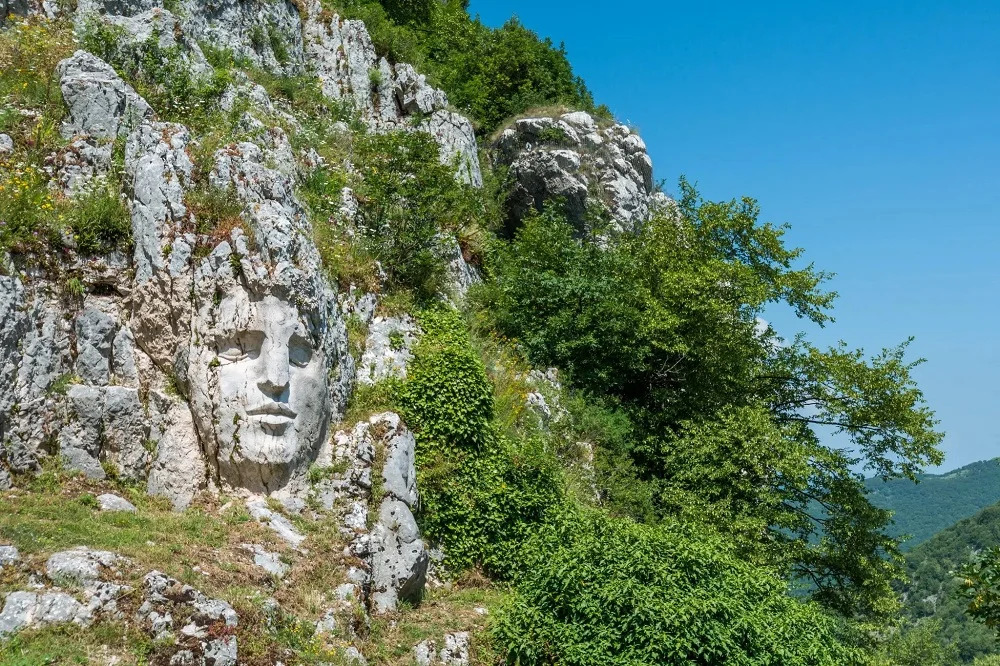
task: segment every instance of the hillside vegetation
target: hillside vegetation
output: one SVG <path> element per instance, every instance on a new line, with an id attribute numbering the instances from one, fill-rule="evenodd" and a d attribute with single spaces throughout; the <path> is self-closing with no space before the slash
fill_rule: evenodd
<path id="1" fill-rule="evenodd" d="M 944 640 L 955 644 L 962 659 L 968 663 L 977 656 L 1000 653 L 994 632 L 975 622 L 966 615 L 967 600 L 959 595 L 959 580 L 956 573 L 979 553 L 1000 543 L 1000 505 L 993 505 L 943 530 L 906 554 L 906 565 L 909 581 L 901 588 L 906 599 L 905 612 L 913 620 L 933 619 L 940 622 L 940 633 Z"/>
<path id="2" fill-rule="evenodd" d="M 908 551 L 960 520 L 970 516 L 1000 500 L 1000 461 L 996 459 L 971 464 L 944 474 L 922 474 L 917 477 L 919 482 L 915 484 L 907 480 L 896 480 L 885 482 L 879 479 L 866 479 L 866 486 L 870 492 L 869 497 L 876 506 L 893 511 L 893 525 L 889 532 L 896 536 L 910 536 L 901 549 Z"/>
<path id="3" fill-rule="evenodd" d="M 128 30 L 207 6 L 179 0 L 149 14 L 83 22 L 35 17 L 0 30 L 0 129 L 14 144 L 0 162 L 0 285 L 13 294 L 0 325 L 8 367 L 34 368 L 48 340 L 65 340 L 49 374 L 9 373 L 25 400 L 5 395 L 0 480 L 0 544 L 21 551 L 0 562 L 0 586 L 17 621 L 16 599 L 62 600 L 79 615 L 36 614 L 0 638 L 3 663 L 99 663 L 186 666 L 202 654 L 211 666 L 319 664 L 802 666 L 946 664 L 953 651 L 929 625 L 904 626 L 899 595 L 906 569 L 888 511 L 872 502 L 862 473 L 909 483 L 943 459 L 935 416 L 915 380 L 907 341 L 871 353 L 842 344 L 827 348 L 760 324 L 763 310 L 781 306 L 816 324 L 831 325 L 835 295 L 824 287 L 830 276 L 785 241 L 785 227 L 763 221 L 752 197 L 710 202 L 682 177 L 672 198 L 657 189 L 642 139 L 598 109 L 561 50 L 514 21 L 494 30 L 469 16 L 464 2 L 429 0 L 261 2 L 246 39 L 190 41 L 181 27 Z M 248 419 L 220 410 L 220 373 L 273 352 L 288 373 L 308 370 L 331 434 L 289 477 L 303 485 L 298 495 L 272 491 L 252 448 Z M 64 136 L 78 89 L 64 84 L 68 58 L 139 117 L 127 137 Z M 265 344 L 263 331 L 216 330 L 242 315 L 232 293 L 302 318 L 286 338 Z M 91 578 L 66 581 L 56 565 L 74 545 L 115 551 Z M 108 157 L 84 190 L 63 187 L 64 162 L 94 147 Z M 192 463 L 156 486 L 152 477 L 183 444 Z M 290 380 L 269 366 L 255 385 L 279 395 Z M 131 500 L 134 512 L 106 513 L 97 497 L 110 492 Z M 942 564 L 930 574 L 914 568 L 914 582 L 943 595 Z M 141 363 L 111 363 L 131 335 Z M 408 59 L 447 93 L 448 102 L 402 65 Z M 147 437 L 119 438 L 123 411 Z M 318 57 L 300 43 L 310 29 L 326 41 Z M 832 429 L 851 442 L 847 450 L 823 438 Z M 265 411 L 272 431 L 292 417 Z M 189 440 L 169 437 L 186 417 Z M 130 412 L 105 396 L 133 397 Z M 178 615 L 177 632 L 164 619 L 164 607 Z M 153 198 L 163 214 L 150 223 Z M 340 23 L 335 12 L 366 21 Z"/>

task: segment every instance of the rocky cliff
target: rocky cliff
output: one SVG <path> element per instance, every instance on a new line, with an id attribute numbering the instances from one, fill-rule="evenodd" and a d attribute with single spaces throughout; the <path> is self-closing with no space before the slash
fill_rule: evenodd
<path id="1" fill-rule="evenodd" d="M 414 436 L 398 413 L 376 413 L 352 423 L 348 408 L 357 389 L 402 379 L 422 331 L 409 312 L 381 304 L 378 265 L 374 284 L 345 285 L 329 271 L 312 204 L 302 199 L 302 183 L 331 170 L 357 175 L 348 152 L 337 165 L 307 141 L 309 117 L 238 69 L 313 80 L 325 105 L 346 110 L 352 122 L 338 122 L 327 136 L 349 146 L 351 134 L 423 133 L 437 143 L 438 159 L 463 187 L 484 187 L 480 148 L 473 125 L 411 66 L 379 57 L 363 22 L 343 19 L 315 1 L 80 0 L 72 11 L 59 2 L 0 2 L 0 18 L 33 15 L 32 25 L 69 25 L 84 46 L 59 62 L 54 73 L 64 105 L 58 149 L 44 156 L 44 177 L 51 194 L 73 203 L 109 187 L 127 210 L 130 243 L 102 252 L 88 251 L 72 233 L 55 240 L 52 258 L 12 249 L 0 259 L 0 491 L 51 468 L 51 460 L 93 484 L 127 481 L 180 512 L 210 496 L 236 503 L 271 535 L 246 546 L 247 558 L 279 578 L 293 574 L 272 548 L 298 562 L 319 545 L 303 520 L 330 524 L 341 545 L 317 632 L 356 626 L 421 599 L 432 559 L 414 517 L 419 505 Z M 157 643 L 156 664 L 241 664 L 234 608 L 158 571 L 147 571 L 131 588 L 121 573 L 145 566 L 112 553 L 87 549 L 53 554 L 36 587 L 9 593 L 0 618 L 0 638 L 28 627 L 130 617 Z M 595 210 L 620 231 L 634 230 L 669 201 L 653 187 L 652 166 L 641 139 L 627 128 L 577 112 L 515 121 L 483 154 L 510 172 L 509 225 L 550 201 L 561 202 L 576 223 Z M 136 89 L 163 62 L 195 89 L 213 89 L 212 111 L 233 120 L 224 137 L 199 124 L 200 112 L 160 108 Z M 458 303 L 480 277 L 465 239 L 442 228 L 435 256 L 446 268 L 441 297 Z M 416 645 L 416 663 L 468 663 L 468 633 L 451 632 Z M 324 218 L 346 237 L 361 233 L 358 196 L 344 185 Z M 23 137 L 0 135 L 0 160 L 23 160 L 29 149 Z M 19 582 L 32 568 L 13 551 L 6 564 Z M 336 652 L 348 662 L 365 659 L 349 639 Z M 203 202 L 210 196 L 227 197 L 228 217 Z M 238 66 L 223 78 L 216 59 L 221 51 Z M 116 605 L 128 587 L 138 608 Z M 38 117 L 35 108 L 13 108 L 27 119 Z M 87 572 L 67 584 L 65 570 Z"/>

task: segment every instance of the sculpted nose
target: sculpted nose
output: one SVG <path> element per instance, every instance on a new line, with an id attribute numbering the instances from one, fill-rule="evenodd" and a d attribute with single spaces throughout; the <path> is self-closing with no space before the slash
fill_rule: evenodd
<path id="1" fill-rule="evenodd" d="M 261 355 L 263 366 L 258 381 L 258 387 L 268 395 L 280 395 L 289 387 L 289 369 L 288 350 L 284 345 L 270 344 L 265 344 Z"/>

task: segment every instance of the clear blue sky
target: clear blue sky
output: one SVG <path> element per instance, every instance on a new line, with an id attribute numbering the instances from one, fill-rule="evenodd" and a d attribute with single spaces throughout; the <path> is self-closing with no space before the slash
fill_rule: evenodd
<path id="1" fill-rule="evenodd" d="M 654 161 L 655 177 L 666 181 L 670 192 L 681 174 L 696 182 L 706 198 L 721 199 L 749 195 L 759 199 L 766 220 L 793 225 L 788 237 L 817 267 L 838 273 L 829 287 L 840 293 L 833 325 L 822 331 L 806 329 L 814 341 L 825 344 L 842 339 L 871 353 L 915 335 L 912 352 L 928 359 L 917 376 L 946 433 L 944 470 L 1000 455 L 1000 59 L 1000 2 L 891 1 L 871 2 L 595 2 L 584 0 L 472 0 L 470 10 L 489 25 L 499 25 L 515 14 L 534 31 L 565 44 L 575 71 L 586 80 L 597 101 L 640 130 Z M 788 338 L 804 325 L 793 317 L 774 312 L 770 319 Z"/>

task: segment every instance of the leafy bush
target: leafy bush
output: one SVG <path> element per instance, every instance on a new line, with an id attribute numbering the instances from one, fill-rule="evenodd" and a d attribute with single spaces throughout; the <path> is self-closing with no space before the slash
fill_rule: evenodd
<path id="1" fill-rule="evenodd" d="M 82 192 L 72 202 L 68 218 L 78 250 L 85 255 L 101 254 L 125 247 L 132 241 L 131 219 L 128 208 L 120 195 L 116 186 L 99 181 Z"/>
<path id="2" fill-rule="evenodd" d="M 417 438 L 418 485 L 421 495 L 420 525 L 428 537 L 444 546 L 449 566 L 458 571 L 479 564 L 492 574 L 507 578 L 520 569 L 519 547 L 563 500 L 557 465 L 540 439 L 534 438 L 518 442 L 501 435 L 493 422 L 493 388 L 458 313 L 442 306 L 422 313 L 418 320 L 425 333 L 414 351 L 407 378 L 399 393 L 404 414 Z"/>
<path id="3" fill-rule="evenodd" d="M 499 610 L 492 630 L 496 641 L 508 649 L 507 662 L 524 665 L 557 664 L 568 666 L 661 664 L 665 665 L 714 664 L 835 666 L 866 663 L 862 652 L 844 646 L 839 624 L 812 604 L 803 604 L 787 596 L 784 583 L 768 571 L 742 562 L 721 539 L 674 523 L 646 526 L 592 512 L 570 511 L 540 530 L 526 545 L 524 571 L 510 602 Z"/>

